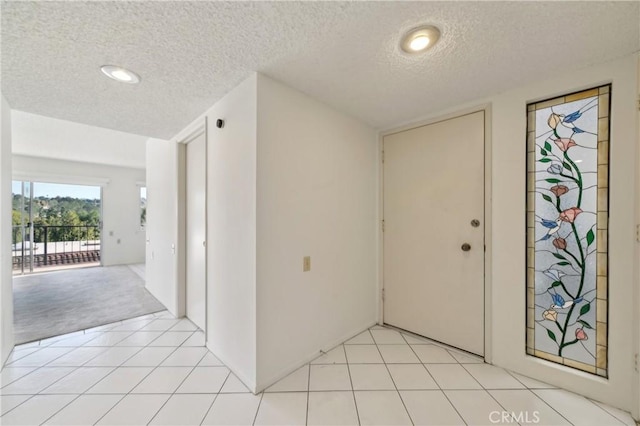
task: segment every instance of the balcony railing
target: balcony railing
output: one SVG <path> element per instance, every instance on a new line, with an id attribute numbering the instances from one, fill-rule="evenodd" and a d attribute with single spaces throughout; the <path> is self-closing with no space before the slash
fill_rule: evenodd
<path id="1" fill-rule="evenodd" d="M 81 263 L 100 262 L 100 227 L 84 225 L 76 226 L 55 226 L 33 225 L 33 243 L 30 239 L 29 227 L 25 227 L 17 226 L 13 226 L 12 239 L 13 270 L 31 269 L 31 255 L 33 254 L 33 268 Z"/>

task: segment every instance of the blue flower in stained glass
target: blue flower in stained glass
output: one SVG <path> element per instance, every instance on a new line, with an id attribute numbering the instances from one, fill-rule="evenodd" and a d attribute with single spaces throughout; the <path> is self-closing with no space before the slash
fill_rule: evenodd
<path id="1" fill-rule="evenodd" d="M 556 163 L 552 164 L 547 170 L 550 174 L 559 174 L 561 173 L 563 169 L 561 165 Z"/>
<path id="2" fill-rule="evenodd" d="M 544 275 L 550 278 L 554 281 L 560 281 L 562 277 L 566 275 L 567 274 L 559 270 L 553 269 L 548 269 L 544 271 L 543 272 Z"/>

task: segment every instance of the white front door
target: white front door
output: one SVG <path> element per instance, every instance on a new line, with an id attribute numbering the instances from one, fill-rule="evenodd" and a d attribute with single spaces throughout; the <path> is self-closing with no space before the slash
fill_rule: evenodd
<path id="1" fill-rule="evenodd" d="M 186 316 L 201 329 L 205 330 L 206 318 L 206 235 L 206 137 L 203 133 L 186 144 Z"/>
<path id="2" fill-rule="evenodd" d="M 384 323 L 484 356 L 484 111 L 478 112 L 385 136 L 383 141 L 384 159 Z"/>

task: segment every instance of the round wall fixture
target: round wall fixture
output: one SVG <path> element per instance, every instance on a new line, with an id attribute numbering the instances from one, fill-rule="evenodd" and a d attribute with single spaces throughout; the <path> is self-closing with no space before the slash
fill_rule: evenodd
<path id="1" fill-rule="evenodd" d="M 407 53 L 414 54 L 423 52 L 434 46 L 440 38 L 440 30 L 433 26 L 428 25 L 412 29 L 405 34 L 401 42 L 400 46 L 403 51 Z"/>
<path id="2" fill-rule="evenodd" d="M 124 68 L 118 66 L 110 65 L 105 65 L 100 68 L 103 73 L 108 77 L 114 80 L 125 83 L 130 84 L 138 84 L 141 80 L 140 76 L 134 72 Z"/>

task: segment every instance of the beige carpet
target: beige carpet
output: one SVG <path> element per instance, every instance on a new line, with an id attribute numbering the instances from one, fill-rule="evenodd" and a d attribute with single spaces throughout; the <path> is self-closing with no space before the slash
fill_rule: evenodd
<path id="1" fill-rule="evenodd" d="M 140 275 L 127 266 L 112 266 L 77 269 L 14 277 L 13 281 L 14 297 L 14 327 L 15 343 L 20 344 L 85 329 L 167 309 L 144 288 L 144 282 Z"/>

